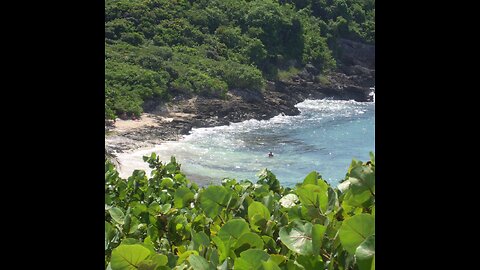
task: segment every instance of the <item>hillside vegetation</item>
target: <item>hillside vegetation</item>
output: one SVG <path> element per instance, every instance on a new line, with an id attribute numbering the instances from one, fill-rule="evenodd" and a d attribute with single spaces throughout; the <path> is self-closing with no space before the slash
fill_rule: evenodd
<path id="1" fill-rule="evenodd" d="M 345 38 L 365 43 L 375 43 L 375 0 L 369 0 L 171 0 L 105 0 L 105 119 L 111 119 L 120 116 L 125 118 L 137 116 L 147 108 L 181 95 L 199 95 L 211 97 L 224 98 L 230 89 L 249 89 L 255 91 L 263 91 L 267 80 L 275 80 L 288 70 L 294 70 L 309 63 L 324 72 L 335 69 L 337 62 L 337 38 Z"/>

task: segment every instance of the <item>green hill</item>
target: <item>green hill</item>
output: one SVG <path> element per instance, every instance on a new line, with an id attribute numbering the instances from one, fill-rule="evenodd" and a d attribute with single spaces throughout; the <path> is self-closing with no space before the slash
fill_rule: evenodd
<path id="1" fill-rule="evenodd" d="M 169 100 L 178 95 L 198 95 L 221 98 L 231 89 L 246 89 L 263 91 L 267 80 L 275 80 L 310 63 L 322 72 L 334 70 L 339 64 L 337 39 L 342 38 L 374 45 L 375 35 L 375 0 L 287 0 L 283 1 L 265 0 L 125 0 L 105 0 L 105 118 L 110 119 L 120 116 L 126 118 L 139 115 L 145 108 L 146 102 L 154 103 Z"/>

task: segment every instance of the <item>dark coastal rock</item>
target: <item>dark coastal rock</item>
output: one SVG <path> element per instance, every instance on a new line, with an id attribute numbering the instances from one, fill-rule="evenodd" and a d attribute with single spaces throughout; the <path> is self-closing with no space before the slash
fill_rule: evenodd
<path id="1" fill-rule="evenodd" d="M 301 79 L 309 81 L 313 81 L 314 79 L 314 75 L 305 69 L 304 69 L 298 73 L 298 75 Z"/>
<path id="2" fill-rule="evenodd" d="M 365 67 L 369 69 L 375 69 L 375 45 L 366 44 L 346 39 L 341 38 L 337 40 L 337 44 L 339 48 L 339 55 L 338 57 L 343 66 L 354 66 L 356 65 Z"/>
<path id="3" fill-rule="evenodd" d="M 310 73 L 315 76 L 320 74 L 320 72 L 316 67 L 311 64 L 307 64 L 306 66 L 305 64 L 305 69 Z"/>

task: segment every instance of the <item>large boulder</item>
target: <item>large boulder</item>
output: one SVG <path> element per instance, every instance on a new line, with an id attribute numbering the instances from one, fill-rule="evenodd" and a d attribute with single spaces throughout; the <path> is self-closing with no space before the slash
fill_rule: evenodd
<path id="1" fill-rule="evenodd" d="M 344 66 L 353 66 L 358 65 L 370 69 L 375 69 L 375 45 L 366 44 L 346 39 L 338 39 L 337 44 L 339 48 L 339 53 L 338 58 Z"/>

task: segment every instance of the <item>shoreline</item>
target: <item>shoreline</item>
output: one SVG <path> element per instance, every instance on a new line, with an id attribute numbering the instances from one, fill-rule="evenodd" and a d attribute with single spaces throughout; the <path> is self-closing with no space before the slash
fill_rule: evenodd
<path id="1" fill-rule="evenodd" d="M 156 146 L 168 141 L 176 141 L 189 134 L 192 129 L 227 125 L 252 119 L 261 120 L 267 120 L 280 114 L 293 116 L 301 113 L 295 105 L 307 99 L 318 99 L 329 98 L 337 100 L 353 100 L 363 102 L 372 102 L 371 88 L 374 84 L 374 76 L 348 76 L 342 73 L 333 73 L 327 77 L 330 83 L 327 85 L 297 78 L 287 81 L 268 82 L 266 88 L 262 93 L 246 90 L 232 89 L 227 95 L 226 99 L 217 99 L 194 96 L 184 96 L 178 97 L 167 104 L 161 104 L 152 110 L 142 114 L 139 120 L 118 120 L 111 126 L 106 126 L 105 143 L 106 149 L 114 153 L 122 153 Z"/>

